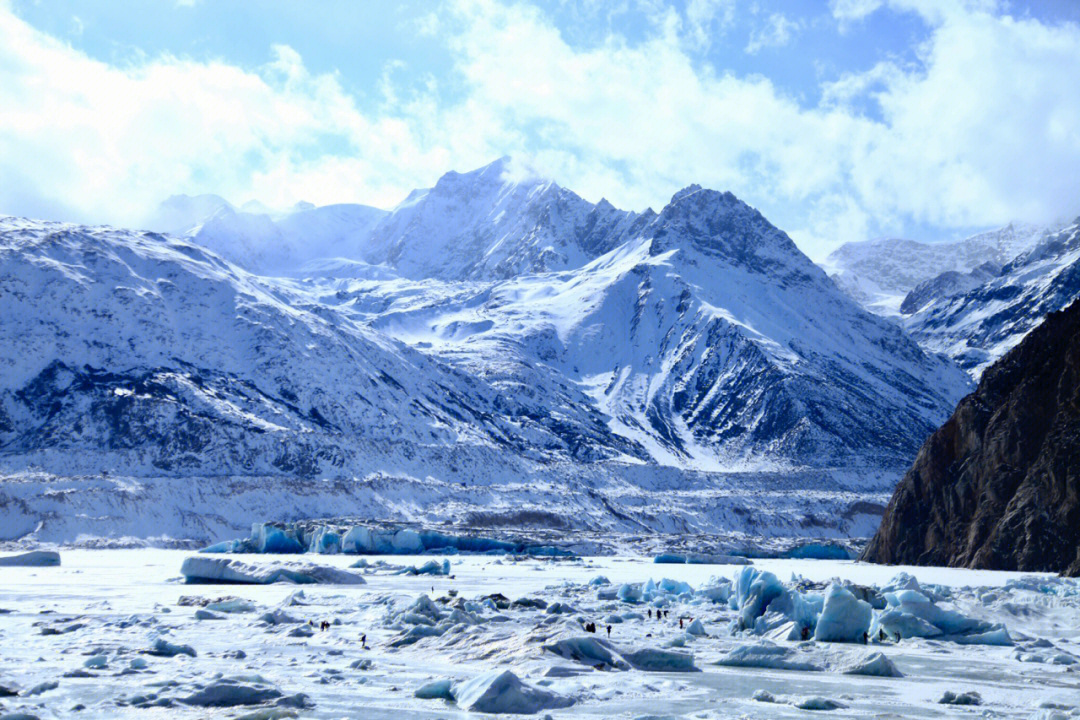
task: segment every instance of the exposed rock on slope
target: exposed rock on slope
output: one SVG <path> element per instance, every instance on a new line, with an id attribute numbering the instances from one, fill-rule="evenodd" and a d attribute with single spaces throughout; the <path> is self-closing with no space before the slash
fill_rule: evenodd
<path id="1" fill-rule="evenodd" d="M 986 371 L 976 392 L 961 401 L 951 419 L 928 440 L 892 498 L 877 534 L 863 552 L 862 559 L 874 562 L 1062 572 L 1080 576 L 1080 303 L 1075 302 L 1065 311 L 1052 314 L 1014 349 Z"/>

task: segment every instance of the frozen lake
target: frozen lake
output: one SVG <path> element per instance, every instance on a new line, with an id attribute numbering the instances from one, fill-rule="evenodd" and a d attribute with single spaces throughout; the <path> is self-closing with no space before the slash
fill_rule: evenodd
<path id="1" fill-rule="evenodd" d="M 770 642 L 757 634 L 731 632 L 736 609 L 691 593 L 659 595 L 650 604 L 600 598 L 608 588 L 666 578 L 698 588 L 715 585 L 712 576 L 732 578 L 739 566 L 653 564 L 645 559 L 608 557 L 558 561 L 487 556 L 449 556 L 452 577 L 394 575 L 387 566 L 363 571 L 365 585 L 304 585 L 298 598 L 296 585 L 188 585 L 178 571 L 190 551 L 138 550 L 63 550 L 61 567 L 0 568 L 0 685 L 20 691 L 18 696 L 0 698 L 0 715 L 19 711 L 42 717 L 194 717 L 439 718 L 476 716 L 450 701 L 414 697 L 417 688 L 438 680 L 464 682 L 495 670 L 511 670 L 527 687 L 574 702 L 569 707 L 544 709 L 537 716 L 578 717 L 794 718 L 811 713 L 794 705 L 815 696 L 844 706 L 819 714 L 837 717 L 959 717 L 1048 718 L 1080 716 L 1080 673 L 1068 658 L 1080 657 L 1080 583 L 1017 573 L 871 566 L 842 561 L 757 560 L 753 567 L 773 572 L 785 584 L 796 574 L 811 594 L 833 577 L 881 587 L 903 569 L 924 585 L 947 587 L 939 605 L 981 622 L 1004 624 L 1013 646 L 967 645 L 943 639 L 910 638 L 871 645 L 773 640 L 774 645 L 817 666 L 813 671 L 715 665 L 738 647 Z M 617 657 L 633 658 L 650 649 L 691 656 L 695 672 L 603 667 L 545 649 L 562 641 L 608 637 Z M 211 710 L 184 702 L 222 681 L 263 693 L 251 704 Z M 844 669 L 877 652 L 884 653 L 903 677 L 873 677 L 842 674 Z M 235 556 L 255 566 L 289 558 L 347 569 L 356 556 L 244 556 Z M 478 605 L 492 593 L 543 600 L 549 607 Z M 206 611 L 201 604 L 228 596 L 251 602 L 247 612 Z M 196 652 L 168 657 L 144 653 L 158 638 Z M 940 704 L 945 692 L 980 694 L 981 707 Z M 419 565 L 439 556 L 380 558 L 396 566 Z M 677 618 L 698 618 L 706 635 L 687 635 Z M 646 616 L 658 604 L 669 613 L 660 621 Z M 437 601 L 425 620 L 421 594 Z M 417 635 L 417 626 L 438 628 L 441 634 Z M 599 624 L 597 636 L 582 630 L 587 621 Z M 276 611 L 281 622 L 270 624 L 263 617 Z M 549 612 L 553 603 L 564 603 L 565 612 Z M 611 585 L 589 585 L 599 575 Z M 1008 585 L 1021 577 L 1039 581 Z M 320 631 L 319 622 L 338 623 Z"/>

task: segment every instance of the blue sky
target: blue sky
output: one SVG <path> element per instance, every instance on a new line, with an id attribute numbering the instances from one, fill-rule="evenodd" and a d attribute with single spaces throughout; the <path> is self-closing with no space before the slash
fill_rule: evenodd
<path id="1" fill-rule="evenodd" d="M 675 191 L 691 182 L 734 191 L 788 232 L 817 259 L 842 242 L 887 234 L 943 240 L 1015 219 L 1042 222 L 1080 214 L 1080 4 L 1069 0 L 1018 2 L 922 0 L 687 0 L 683 2 L 565 0 L 535 3 L 470 0 L 410 2 L 0 1 L 0 212 L 134 225 L 171 192 L 216 192 L 237 203 L 255 198 L 267 204 L 360 202 L 392 208 L 413 187 L 428 186 L 447 170 L 469 170 L 507 153 L 521 161 L 521 172 L 543 173 L 594 201 L 604 197 L 627 209 L 660 208 Z"/>

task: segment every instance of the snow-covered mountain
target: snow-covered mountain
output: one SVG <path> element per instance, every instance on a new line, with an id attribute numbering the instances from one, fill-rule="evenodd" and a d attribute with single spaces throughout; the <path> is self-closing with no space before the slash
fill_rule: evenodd
<path id="1" fill-rule="evenodd" d="M 964 292 L 939 296 L 905 319 L 904 325 L 915 339 L 927 350 L 948 355 L 978 380 L 984 369 L 1015 346 L 1051 312 L 1062 310 L 1080 295 L 1080 218 L 1072 224 L 1047 236 L 1034 247 L 1003 266 L 999 273 Z"/>
<path id="2" fill-rule="evenodd" d="M 992 262 L 987 262 L 966 273 L 955 271 L 947 271 L 918 285 L 906 295 L 899 308 L 901 315 L 912 315 L 936 300 L 961 294 L 980 286 L 1000 274 L 1002 267 Z"/>
<path id="3" fill-rule="evenodd" d="M 371 282 L 336 283 L 312 288 L 321 298 L 386 333 L 487 380 L 513 397 L 546 397 L 553 409 L 588 404 L 603 414 L 614 431 L 646 448 L 651 460 L 679 466 L 714 470 L 733 467 L 792 466 L 830 467 L 860 462 L 881 466 L 907 458 L 944 407 L 952 405 L 969 387 L 955 367 L 925 354 L 893 324 L 858 308 L 781 232 L 733 195 L 691 187 L 677 194 L 664 210 L 638 226 L 630 239 L 577 270 L 525 276 L 495 283 Z"/>
<path id="4" fill-rule="evenodd" d="M 1014 223 L 998 229 L 978 234 L 955 242 L 927 243 L 906 239 L 889 238 L 846 243 L 830 254 L 823 266 L 840 288 L 870 311 L 886 316 L 897 316 L 906 295 L 918 286 L 948 272 L 963 275 L 988 262 L 1001 266 L 1036 244 L 1051 230 L 1044 226 Z"/>
<path id="5" fill-rule="evenodd" d="M 660 212 L 637 215 L 590 203 L 550 182 L 509 176 L 505 160 L 472 173 L 448 175 L 383 218 L 347 205 L 303 210 L 275 220 L 221 206 L 188 237 L 13 219 L 0 224 L 0 471 L 37 487 L 34 472 L 51 478 L 94 477 L 66 495 L 84 516 L 120 507 L 133 482 L 160 508 L 193 506 L 205 533 L 207 504 L 234 508 L 213 527 L 241 525 L 269 501 L 250 495 L 265 484 L 278 518 L 311 512 L 315 497 L 335 505 L 334 513 L 357 512 L 390 519 L 481 517 L 503 524 L 576 513 L 584 526 L 800 529 L 795 533 L 867 532 L 866 501 L 886 494 L 921 443 L 971 385 L 955 365 L 922 351 L 896 324 L 867 312 L 842 293 L 780 230 L 734 196 L 690 186 Z M 249 229 L 252 266 L 287 261 L 274 244 L 284 237 L 336 238 L 325 258 L 309 257 L 305 271 L 271 279 L 245 270 L 200 244 L 216 237 L 235 255 L 237 230 Z M 19 528 L 58 510 L 28 490 L 0 506 L 19 509 Z M 103 471 L 129 479 L 115 486 L 99 476 Z M 334 258 L 358 244 L 362 253 Z"/>
<path id="6" fill-rule="evenodd" d="M 373 227 L 387 215 L 386 211 L 365 205 L 345 204 L 316 207 L 309 203 L 299 203 L 287 212 L 275 213 L 252 201 L 238 209 L 217 195 L 175 195 L 164 201 L 146 225 L 154 231 L 187 238 L 251 272 L 273 275 L 305 274 L 307 263 L 316 262 L 316 270 L 326 267 L 329 260 L 358 258 L 363 252 Z"/>
<path id="7" fill-rule="evenodd" d="M 525 274 L 577 268 L 621 244 L 627 236 L 650 219 L 652 212 L 642 215 L 618 210 L 603 200 L 594 205 L 549 180 L 537 177 L 513 178 L 511 158 L 503 158 L 487 166 L 465 174 L 452 172 L 443 176 L 433 188 L 416 191 L 373 229 L 364 259 L 371 263 L 389 265 L 409 279 L 473 280 L 498 280 Z"/>

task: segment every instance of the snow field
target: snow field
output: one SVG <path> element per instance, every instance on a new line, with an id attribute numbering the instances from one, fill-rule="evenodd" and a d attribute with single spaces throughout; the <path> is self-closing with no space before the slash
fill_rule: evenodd
<path id="1" fill-rule="evenodd" d="M 919 589 L 897 569 L 839 561 L 759 560 L 754 566 L 656 565 L 644 558 L 516 559 L 512 556 L 454 556 L 447 576 L 398 574 L 401 567 L 422 567 L 432 556 L 394 556 L 349 570 L 364 575 L 364 585 L 305 584 L 229 585 L 183 584 L 179 569 L 190 552 L 142 549 L 63 551 L 60 567 L 13 567 L 0 570 L 0 685 L 18 690 L 19 696 L 0 698 L 0 713 L 26 712 L 42 718 L 65 717 L 82 704 L 82 717 L 222 716 L 341 718 L 468 717 L 488 711 L 533 710 L 556 717 L 804 718 L 811 711 L 835 716 L 968 717 L 972 707 L 938 701 L 977 693 L 980 709 L 1002 718 L 1073 717 L 1080 700 L 1080 677 L 1067 659 L 1080 656 L 1080 584 L 1042 576 L 941 569 L 907 569 Z M 933 637 L 869 643 L 797 642 L 767 636 L 782 614 L 768 603 L 751 630 L 732 631 L 748 606 L 778 590 L 805 597 L 810 610 L 779 602 L 792 618 L 813 615 L 812 595 L 832 596 L 834 587 L 865 596 L 868 606 L 916 591 L 932 606 L 976 624 L 1004 624 L 1013 646 L 975 646 Z M 798 659 L 805 670 L 716 664 L 737 654 Z M 306 555 L 303 562 L 344 571 L 355 557 Z M 234 559 L 254 567 L 279 563 L 287 557 L 213 555 L 206 560 Z M 624 586 L 637 587 L 640 600 L 626 603 L 616 598 Z M 902 677 L 880 676 L 890 664 Z M 598 633 L 585 632 L 585 623 L 596 623 Z"/>

